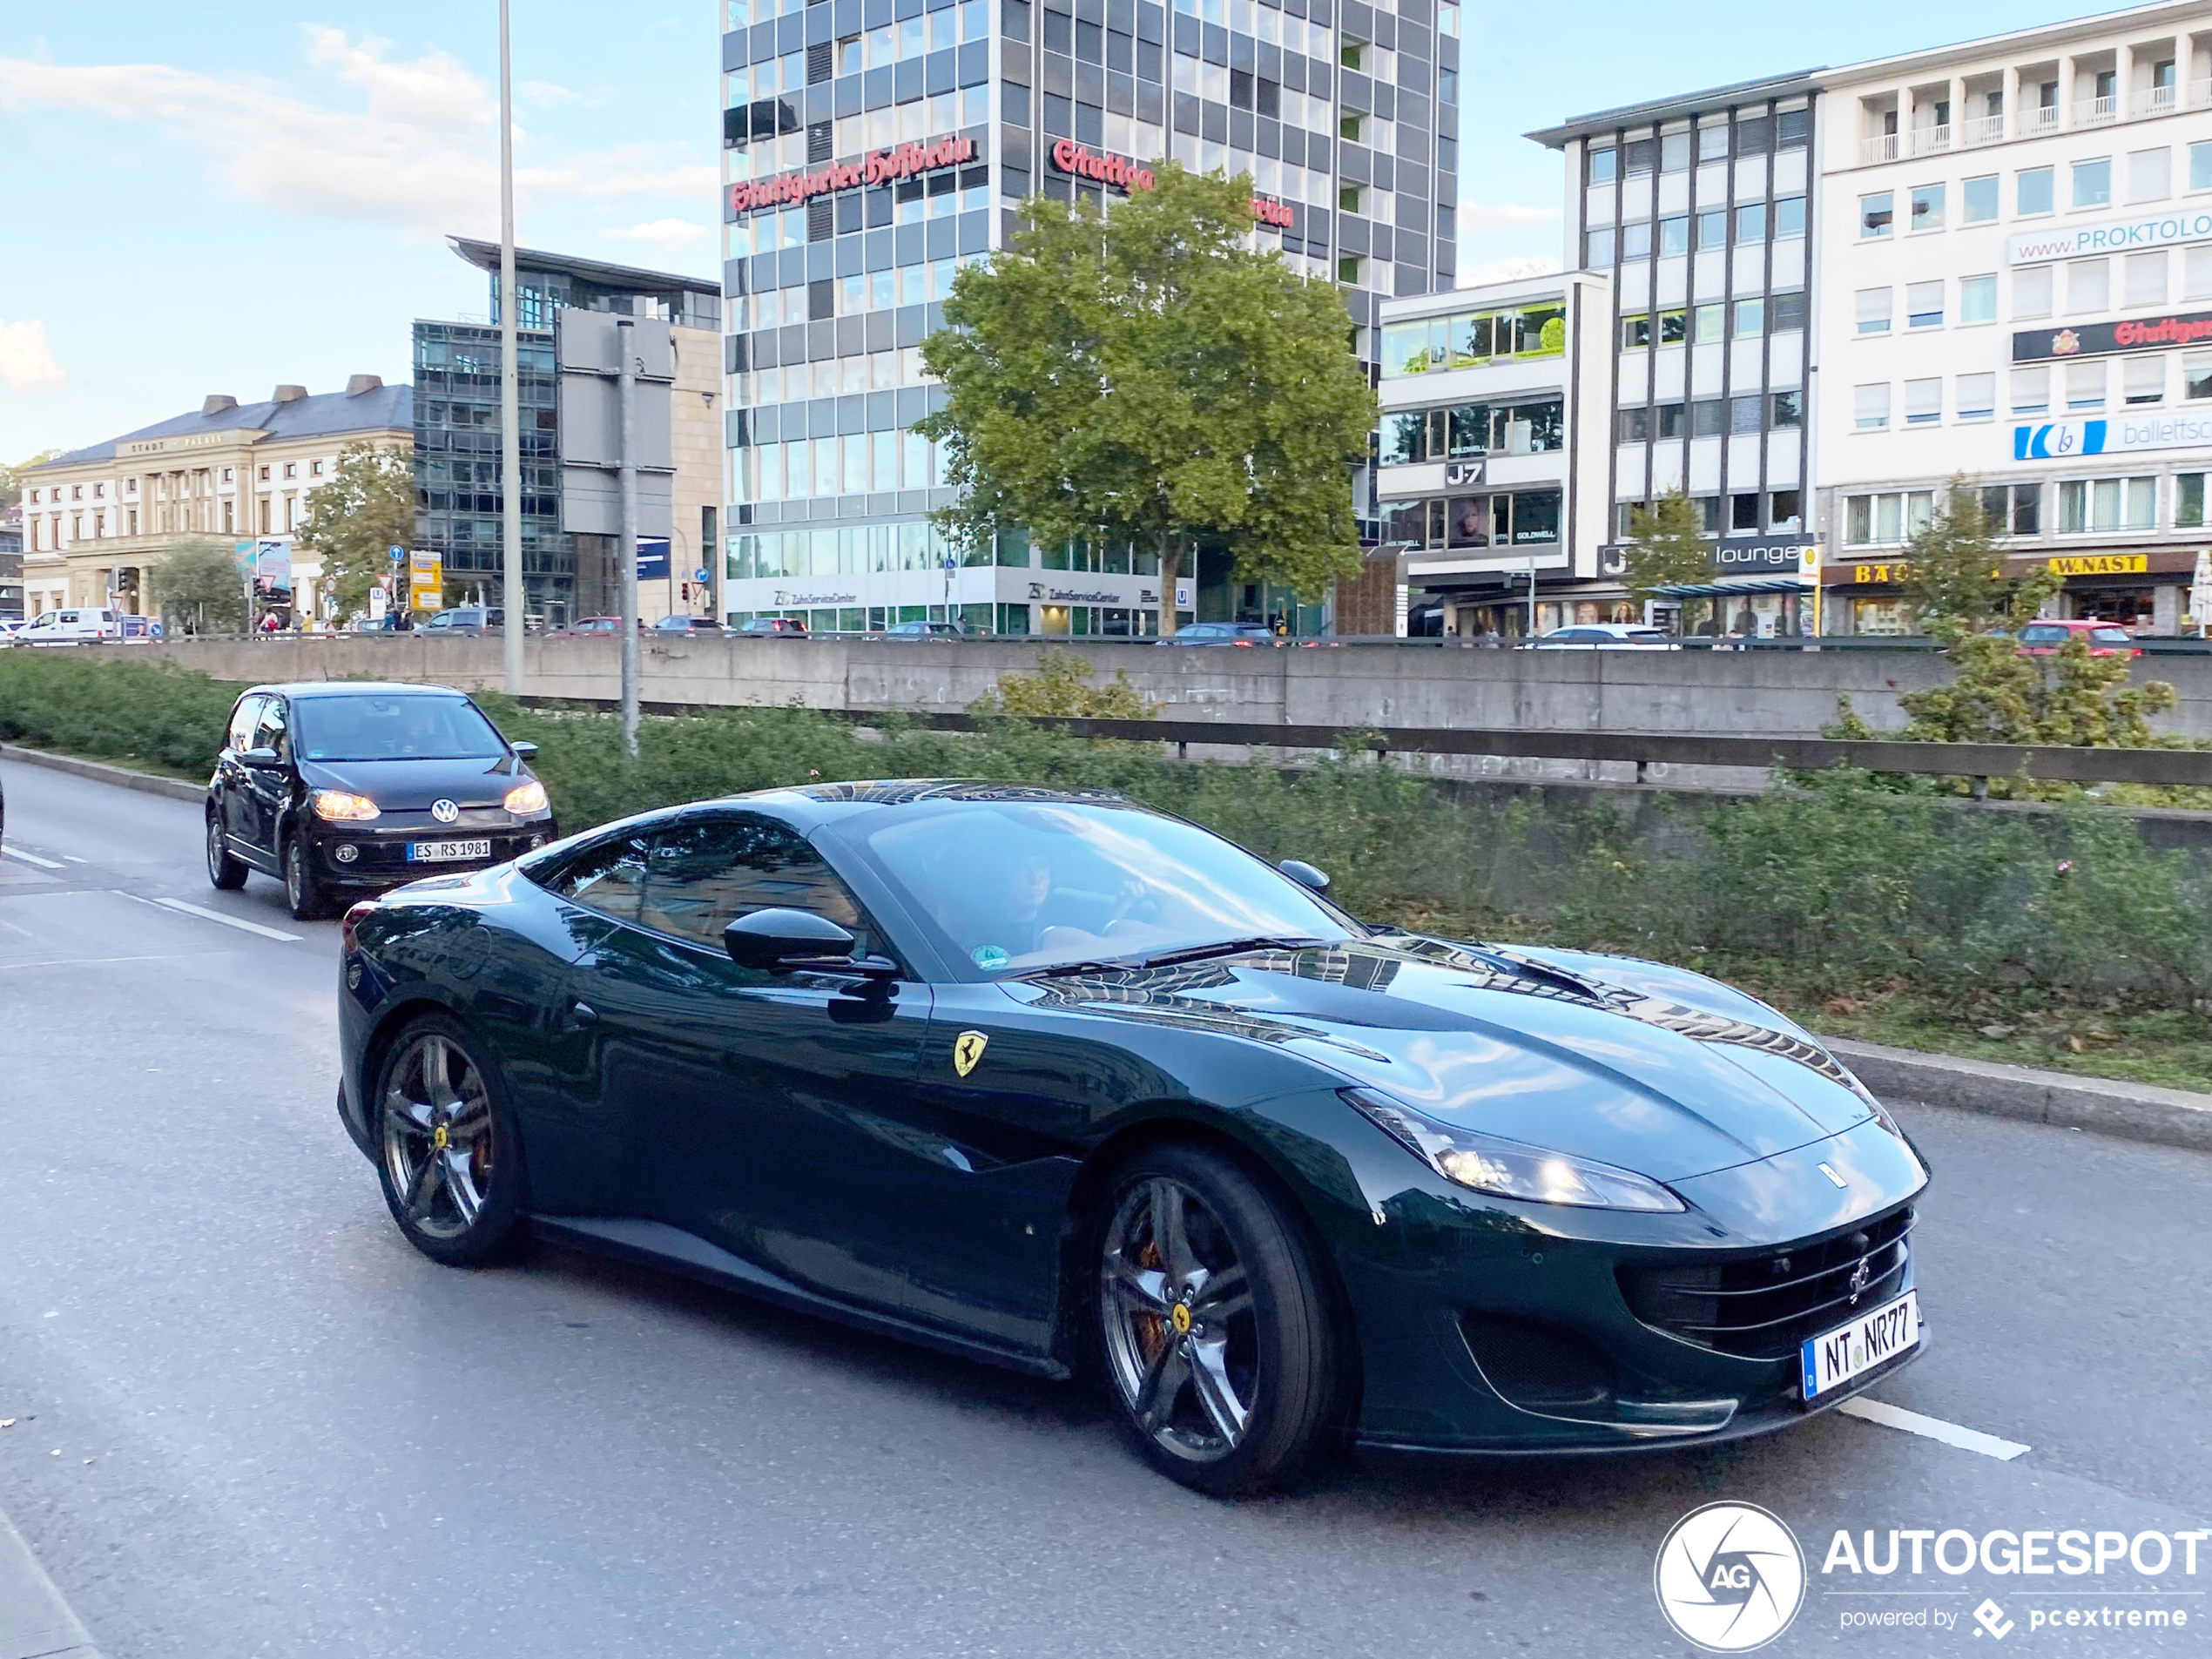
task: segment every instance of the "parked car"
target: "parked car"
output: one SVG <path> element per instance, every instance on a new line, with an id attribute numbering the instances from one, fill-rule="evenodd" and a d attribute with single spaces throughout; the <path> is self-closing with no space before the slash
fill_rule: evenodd
<path id="1" fill-rule="evenodd" d="M 256 685 L 237 699 L 206 799 L 206 860 L 209 880 L 218 889 L 236 890 L 254 869 L 283 880 L 291 913 L 303 921 L 322 914 L 334 894 L 375 893 L 430 874 L 480 867 L 516 856 L 554 839 L 556 826 L 543 787 L 529 769 L 536 745 L 508 742 L 465 693 L 444 686 L 336 681 Z"/>
<path id="2" fill-rule="evenodd" d="M 974 632 L 966 624 L 931 621 L 907 621 L 894 624 L 882 631 L 878 637 L 886 640 L 902 642 L 926 641 L 954 641 L 973 636 Z"/>
<path id="3" fill-rule="evenodd" d="M 620 637 L 621 618 L 617 617 L 591 617 L 580 619 L 563 628 L 553 631 L 546 637 L 594 637 L 612 638 Z M 639 631 L 644 632 L 645 625 L 641 618 L 637 624 Z"/>
<path id="4" fill-rule="evenodd" d="M 2141 654 L 2128 631 L 2118 624 L 2091 619 L 2040 619 L 2024 624 L 2018 631 L 2019 649 L 2023 655 L 2045 656 L 2054 654 L 2071 638 L 2085 638 L 2091 657 L 2135 657 Z"/>
<path id="5" fill-rule="evenodd" d="M 66 645 L 121 638 L 122 621 L 115 610 L 103 607 L 80 607 L 46 611 L 19 627 L 9 643 L 19 645 Z"/>
<path id="6" fill-rule="evenodd" d="M 1201 622 L 1184 625 L 1173 635 L 1159 638 L 1156 644 L 1163 646 L 1260 648 L 1278 646 L 1284 643 L 1267 624 L 1255 623 Z"/>
<path id="7" fill-rule="evenodd" d="M 445 609 L 434 613 L 421 625 L 420 631 L 435 634 L 476 636 L 503 634 L 504 615 L 502 607 L 482 607 L 462 606 Z"/>
<path id="8" fill-rule="evenodd" d="M 15 643 L 15 636 L 29 624 L 24 619 L 0 619 L 0 648 Z"/>
<path id="9" fill-rule="evenodd" d="M 714 618 L 677 615 L 663 617 L 654 626 L 652 631 L 660 635 L 720 637 L 725 631 L 721 623 Z"/>
<path id="10" fill-rule="evenodd" d="M 809 631 L 804 620 L 790 617 L 755 617 L 731 631 L 734 635 L 752 637 L 781 636 L 806 637 Z"/>
<path id="11" fill-rule="evenodd" d="M 1558 629 L 1527 643 L 1532 649 L 1576 649 L 1669 648 L 1674 643 L 1665 631 L 1640 624 L 1584 624 Z"/>

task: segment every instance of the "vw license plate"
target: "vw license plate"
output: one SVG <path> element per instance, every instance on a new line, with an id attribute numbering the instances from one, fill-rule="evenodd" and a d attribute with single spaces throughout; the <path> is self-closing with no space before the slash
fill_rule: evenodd
<path id="1" fill-rule="evenodd" d="M 1916 1291 L 1908 1291 L 1894 1300 L 1801 1345 L 1803 1397 L 1809 1403 L 1844 1383 L 1885 1364 L 1917 1345 L 1920 1334 Z"/>
<path id="2" fill-rule="evenodd" d="M 481 840 L 416 842 L 408 844 L 407 855 L 408 860 L 428 862 L 461 860 L 489 858 L 491 853 L 491 841 L 488 839 Z"/>

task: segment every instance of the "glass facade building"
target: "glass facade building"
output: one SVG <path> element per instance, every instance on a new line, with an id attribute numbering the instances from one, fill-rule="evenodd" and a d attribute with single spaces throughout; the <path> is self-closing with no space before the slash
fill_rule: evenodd
<path id="1" fill-rule="evenodd" d="M 1147 631 L 1157 574 L 1131 549 L 1008 545 L 950 567 L 925 515 L 948 501 L 942 455 L 910 428 L 942 398 L 919 361 L 958 269 L 1006 243 L 1028 197 L 1119 200 L 1160 160 L 1251 177 L 1257 246 L 1279 249 L 1304 275 L 1345 285 L 1361 357 L 1376 361 L 1379 300 L 1453 285 L 1457 192 L 1458 7 L 1426 0 L 727 0 L 724 47 L 725 440 L 730 455 L 725 608 L 732 615 L 802 614 L 821 627 L 947 616 L 1002 631 L 1116 634 Z M 1286 598 L 1230 583 L 1225 560 L 1202 558 L 1177 610 L 1211 617 L 1285 610 Z M 1354 499 L 1372 532 L 1372 486 L 1363 475 Z"/>

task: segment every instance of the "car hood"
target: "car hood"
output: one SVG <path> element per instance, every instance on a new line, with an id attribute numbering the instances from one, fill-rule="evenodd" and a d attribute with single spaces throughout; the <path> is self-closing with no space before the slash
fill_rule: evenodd
<path id="1" fill-rule="evenodd" d="M 438 799 L 450 799 L 463 808 L 502 805 L 506 793 L 530 773 L 505 757 L 463 759 L 413 759 L 352 761 L 300 761 L 301 779 L 312 787 L 326 787 L 365 795 L 387 811 L 424 811 Z"/>
<path id="2" fill-rule="evenodd" d="M 1047 1003 L 1112 1021 L 1189 1028 L 1287 1046 L 1329 1069 L 1447 1123 L 1631 1169 L 1663 1181 L 1677 1181 L 1773 1156 L 1840 1133 L 1871 1116 L 1871 1103 L 1853 1077 L 1815 1040 L 1773 1009 L 1711 980 L 1662 965 L 1568 952 L 1462 946 L 1413 935 L 1389 934 L 1340 946 L 1270 951 L 1157 968 L 1028 980 Z"/>

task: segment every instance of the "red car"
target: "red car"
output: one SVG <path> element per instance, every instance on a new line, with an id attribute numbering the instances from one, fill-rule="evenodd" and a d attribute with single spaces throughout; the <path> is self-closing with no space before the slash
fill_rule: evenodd
<path id="1" fill-rule="evenodd" d="M 2018 636 L 2020 651 L 2029 656 L 2054 655 L 2071 638 L 2080 637 L 2086 639 L 2091 657 L 2124 656 L 2131 658 L 2141 654 L 2126 629 L 2117 624 L 2092 619 L 2037 620 L 2022 626 Z"/>

